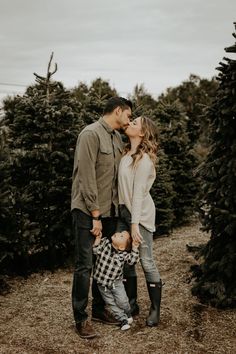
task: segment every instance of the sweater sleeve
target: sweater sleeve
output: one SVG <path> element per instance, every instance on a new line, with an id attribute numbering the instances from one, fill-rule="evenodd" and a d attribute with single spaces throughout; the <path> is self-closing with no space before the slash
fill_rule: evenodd
<path id="1" fill-rule="evenodd" d="M 93 254 L 97 255 L 101 254 L 104 249 L 109 242 L 107 239 L 108 238 L 103 238 L 99 244 L 95 246 L 93 246 Z"/>
<path id="2" fill-rule="evenodd" d="M 139 162 L 135 170 L 132 199 L 131 208 L 131 223 L 139 224 L 142 210 L 142 205 L 145 195 L 146 197 L 147 191 L 147 186 L 149 177 L 152 171 L 152 163 L 148 156 L 146 155 L 145 154 Z"/>
<path id="3" fill-rule="evenodd" d="M 133 248 L 129 254 L 128 252 L 125 258 L 125 262 L 129 264 L 130 265 L 132 265 L 136 264 L 139 260 L 139 251 L 137 250 L 133 250 Z"/>
<path id="4" fill-rule="evenodd" d="M 96 177 L 96 170 L 95 170 L 98 151 L 99 149 L 99 143 L 97 135 L 93 132 L 88 130 L 82 133 L 79 138 L 78 143 L 76 150 L 76 157 L 79 162 L 79 172 L 78 170 L 79 178 L 79 182 L 81 193 L 84 199 L 85 204 L 88 210 L 91 211 L 99 208 L 98 197 L 98 191 Z"/>

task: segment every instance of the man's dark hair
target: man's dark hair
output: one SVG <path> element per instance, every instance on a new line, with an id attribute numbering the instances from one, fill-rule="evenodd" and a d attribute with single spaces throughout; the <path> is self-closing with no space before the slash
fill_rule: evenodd
<path id="1" fill-rule="evenodd" d="M 104 109 L 103 114 L 108 114 L 113 112 L 115 108 L 120 107 L 121 107 L 122 111 L 128 108 L 132 109 L 132 103 L 131 101 L 126 99 L 122 97 L 111 97 L 107 102 Z"/>

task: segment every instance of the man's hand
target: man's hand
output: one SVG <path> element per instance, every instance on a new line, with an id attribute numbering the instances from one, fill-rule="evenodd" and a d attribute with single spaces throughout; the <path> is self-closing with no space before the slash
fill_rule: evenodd
<path id="1" fill-rule="evenodd" d="M 101 220 L 93 220 L 93 226 L 92 230 L 89 231 L 96 237 L 100 235 L 102 230 L 102 224 Z"/>
<path id="2" fill-rule="evenodd" d="M 143 242 L 143 239 L 141 233 L 140 235 L 139 226 L 138 224 L 131 224 L 131 234 L 132 240 L 139 243 L 139 244 Z"/>

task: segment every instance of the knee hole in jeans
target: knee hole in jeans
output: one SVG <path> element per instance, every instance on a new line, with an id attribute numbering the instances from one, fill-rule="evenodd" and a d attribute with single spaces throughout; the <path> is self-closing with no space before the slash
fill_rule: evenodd
<path id="1" fill-rule="evenodd" d="M 157 268 L 153 259 L 151 257 L 150 259 L 144 258 L 146 259 L 141 258 L 140 260 L 142 267 L 143 268 L 145 272 L 149 272 L 153 270 L 156 270 Z"/>

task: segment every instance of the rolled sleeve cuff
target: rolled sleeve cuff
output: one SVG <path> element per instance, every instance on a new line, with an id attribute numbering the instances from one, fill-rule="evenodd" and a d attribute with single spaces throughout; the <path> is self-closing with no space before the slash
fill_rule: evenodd
<path id="1" fill-rule="evenodd" d="M 93 246 L 93 254 L 97 254 L 99 249 L 99 245 L 95 245 L 97 246 Z"/>
<path id="2" fill-rule="evenodd" d="M 90 212 L 94 210 L 99 210 L 99 206 L 96 200 L 93 201 L 88 198 L 89 197 L 84 197 L 84 201 L 87 208 Z"/>
<path id="3" fill-rule="evenodd" d="M 131 220 L 131 224 L 139 224 L 139 218 L 132 218 Z"/>
<path id="4" fill-rule="evenodd" d="M 99 210 L 99 208 L 98 204 L 92 203 L 88 203 L 85 201 L 87 209 L 91 212 L 91 211 L 95 210 Z"/>

